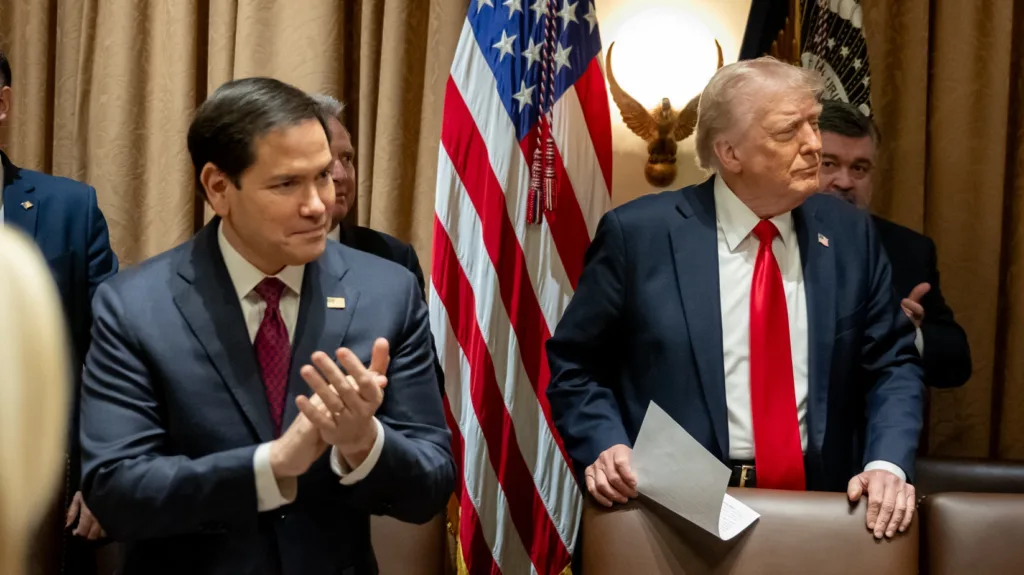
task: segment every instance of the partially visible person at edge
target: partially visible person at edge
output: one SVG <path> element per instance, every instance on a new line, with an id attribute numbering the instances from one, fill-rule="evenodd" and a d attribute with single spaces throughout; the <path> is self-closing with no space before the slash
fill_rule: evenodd
<path id="1" fill-rule="evenodd" d="M 0 227 L 0 340 L 3 344 L 0 348 L 0 573 L 7 575 L 31 574 L 35 568 L 27 568 L 28 550 L 62 477 L 70 389 L 73 380 L 66 326 L 62 318 L 58 293 L 40 249 L 18 229 Z"/>
<path id="2" fill-rule="evenodd" d="M 341 121 L 345 105 L 332 96 L 325 94 L 312 94 L 328 124 L 333 161 L 331 175 L 335 188 L 336 200 L 331 216 L 332 223 L 328 237 L 351 247 L 399 264 L 414 274 L 421 291 L 426 299 L 424 275 L 414 247 L 388 234 L 367 227 L 346 223 L 345 219 L 354 207 L 356 198 L 355 151 L 350 132 Z M 435 362 L 435 369 L 442 395 L 444 395 L 444 374 L 439 362 Z"/>
<path id="3" fill-rule="evenodd" d="M 70 335 L 73 355 L 73 390 L 69 413 L 66 476 L 59 491 L 59 508 L 49 512 L 47 520 L 41 525 L 33 560 L 36 569 L 42 572 L 56 571 L 63 564 L 63 575 L 85 575 L 95 572 L 95 546 L 104 543 L 105 532 L 83 500 L 80 488 L 80 458 L 78 402 L 82 364 L 90 343 L 92 319 L 91 300 L 98 285 L 118 272 L 118 260 L 109 243 L 107 224 L 98 206 L 96 192 L 91 186 L 75 181 L 20 168 L 0 148 L 0 177 L 3 187 L 0 223 L 21 229 L 37 243 L 47 261 L 57 285 Z M 12 73 L 7 56 L 0 50 L 0 124 L 6 123 L 11 115 L 13 102 Z"/>
<path id="4" fill-rule="evenodd" d="M 937 388 L 952 388 L 962 386 L 971 377 L 972 367 L 970 349 L 966 333 L 956 320 L 940 289 L 936 247 L 931 238 L 873 214 L 873 220 L 882 244 L 892 264 L 893 287 L 901 298 L 901 307 L 916 327 L 915 345 L 923 358 L 926 385 Z M 845 102 L 830 100 L 824 102 L 819 122 L 823 151 L 820 179 L 822 189 L 839 197 L 869 212 L 873 191 L 873 178 L 879 134 L 873 122 L 855 107 Z"/>
<path id="5" fill-rule="evenodd" d="M 813 72 L 765 57 L 724 66 L 714 75 L 701 96 L 695 143 L 701 166 L 715 173 L 706 183 L 639 198 L 604 215 L 589 249 L 578 288 L 547 346 L 552 378 L 547 391 L 554 422 L 588 492 L 601 504 L 623 503 L 638 495 L 630 462 L 632 447 L 650 403 L 654 401 L 705 448 L 733 469 L 732 485 L 772 489 L 846 491 L 851 502 L 867 497 L 865 524 L 875 538 L 892 537 L 910 526 L 917 502 L 911 482 L 922 421 L 923 393 L 921 361 L 914 347 L 914 329 L 893 296 L 890 265 L 867 214 L 817 190 L 821 147 L 818 125 L 822 80 Z"/>

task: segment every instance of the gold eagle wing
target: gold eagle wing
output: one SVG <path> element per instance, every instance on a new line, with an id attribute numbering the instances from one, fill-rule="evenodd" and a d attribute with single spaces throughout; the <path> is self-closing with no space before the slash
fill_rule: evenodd
<path id="1" fill-rule="evenodd" d="M 612 66 L 612 57 L 614 41 L 609 46 L 606 58 L 606 68 L 609 86 L 614 101 L 619 109 L 624 123 L 638 136 L 645 141 L 650 141 L 656 138 L 658 134 L 658 129 L 657 121 L 647 109 L 620 87 L 615 78 Z"/>

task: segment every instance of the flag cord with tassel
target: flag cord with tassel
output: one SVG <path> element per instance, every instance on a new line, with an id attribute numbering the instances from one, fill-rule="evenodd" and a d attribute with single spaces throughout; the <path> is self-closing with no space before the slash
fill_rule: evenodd
<path id="1" fill-rule="evenodd" d="M 527 199 L 527 222 L 531 224 L 539 224 L 544 212 L 552 212 L 555 208 L 557 195 L 555 165 L 555 146 L 552 131 L 554 90 L 553 54 L 555 50 L 557 19 L 557 0 L 549 0 L 547 6 L 544 41 L 542 45 L 540 93 L 540 113 L 538 117 L 536 146 L 532 154 L 530 188 Z"/>

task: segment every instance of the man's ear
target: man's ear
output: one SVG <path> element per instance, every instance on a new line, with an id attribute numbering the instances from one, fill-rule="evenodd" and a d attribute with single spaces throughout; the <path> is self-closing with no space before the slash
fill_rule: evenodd
<path id="1" fill-rule="evenodd" d="M 0 87 L 0 122 L 4 122 L 8 116 L 12 105 L 13 93 L 9 86 Z"/>
<path id="2" fill-rule="evenodd" d="M 212 163 L 206 163 L 200 174 L 200 185 L 202 185 L 205 192 L 206 199 L 215 213 L 222 218 L 228 215 L 229 209 L 229 205 L 227 194 L 234 186 L 229 177 Z"/>
<path id="3" fill-rule="evenodd" d="M 714 142 L 713 149 L 721 167 L 724 171 L 732 173 L 737 173 L 741 172 L 741 164 L 738 155 L 737 149 L 728 139 L 720 138 Z"/>

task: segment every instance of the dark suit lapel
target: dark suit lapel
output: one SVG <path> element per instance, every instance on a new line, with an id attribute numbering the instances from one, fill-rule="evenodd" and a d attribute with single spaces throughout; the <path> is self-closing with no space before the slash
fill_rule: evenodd
<path id="1" fill-rule="evenodd" d="M 808 375 L 809 379 L 808 424 L 810 443 L 817 450 L 821 449 L 827 424 L 829 377 L 835 335 L 835 309 L 836 285 L 834 248 L 832 242 L 842 240 L 833 236 L 828 228 L 812 208 L 802 206 L 793 211 L 801 257 L 808 311 Z"/>
<path id="2" fill-rule="evenodd" d="M 323 255 L 306 266 L 294 339 L 288 394 L 283 419 L 284 425 L 290 424 L 299 413 L 294 400 L 299 395 L 308 395 L 312 392 L 299 373 L 302 366 L 310 363 L 312 354 L 320 349 L 333 358 L 335 350 L 341 346 L 358 305 L 359 292 L 350 286 L 346 286 L 343 280 L 348 270 L 339 249 L 329 243 Z M 344 307 L 338 307 L 340 299 L 344 299 Z M 332 298 L 334 305 L 328 306 L 328 298 Z"/>
<path id="3" fill-rule="evenodd" d="M 719 448 L 723 457 L 727 458 L 729 453 L 726 403 L 717 245 L 717 230 L 712 178 L 688 195 L 681 195 L 678 207 L 679 218 L 670 235 L 676 273 L 690 340 Z"/>
<path id="4" fill-rule="evenodd" d="M 178 268 L 180 283 L 174 291 L 175 303 L 206 352 L 211 362 L 244 413 L 260 442 L 266 442 L 274 439 L 273 427 L 259 368 L 237 295 L 223 260 L 217 240 L 217 227 L 219 220 L 215 219 L 198 233 L 192 242 L 191 250 L 185 251 Z"/>
<path id="5" fill-rule="evenodd" d="M 35 239 L 37 214 L 39 210 L 38 201 L 34 193 L 34 187 L 20 176 L 20 170 L 9 161 L 7 157 L 0 151 L 0 160 L 3 166 L 3 191 L 4 225 L 12 225 L 26 232 L 31 237 Z"/>

